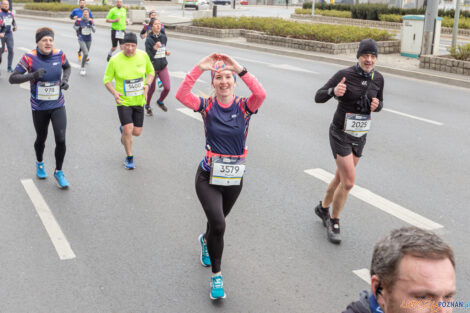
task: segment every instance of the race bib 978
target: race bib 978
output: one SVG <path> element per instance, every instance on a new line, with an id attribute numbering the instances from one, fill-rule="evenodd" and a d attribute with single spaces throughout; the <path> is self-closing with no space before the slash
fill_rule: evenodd
<path id="1" fill-rule="evenodd" d="M 38 82 L 37 85 L 37 94 L 36 99 L 40 100 L 51 101 L 58 100 L 60 95 L 60 83 L 61 82 L 58 81 L 54 82 Z"/>

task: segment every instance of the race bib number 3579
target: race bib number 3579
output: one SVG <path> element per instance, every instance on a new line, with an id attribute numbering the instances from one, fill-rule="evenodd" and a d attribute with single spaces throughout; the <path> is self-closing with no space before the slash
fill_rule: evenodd
<path id="1" fill-rule="evenodd" d="M 244 159 L 229 157 L 213 157 L 212 162 L 210 180 L 210 184 L 215 185 L 229 186 L 234 185 L 240 185 L 243 176 L 245 171 L 245 161 Z"/>

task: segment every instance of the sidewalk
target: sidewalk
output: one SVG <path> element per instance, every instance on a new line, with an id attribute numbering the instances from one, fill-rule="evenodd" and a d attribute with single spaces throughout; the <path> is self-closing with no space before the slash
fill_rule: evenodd
<path id="1" fill-rule="evenodd" d="M 160 16 L 160 19 L 167 29 L 167 34 L 169 37 L 200 42 L 206 42 L 239 48 L 266 52 L 280 55 L 296 57 L 348 66 L 357 62 L 356 55 L 354 54 L 332 55 L 328 54 L 281 47 L 247 42 L 245 38 L 241 37 L 233 38 L 216 38 L 182 33 L 172 30 L 179 24 L 186 24 L 190 22 L 190 18 L 170 16 Z M 376 69 L 384 73 L 403 76 L 409 78 L 413 78 L 467 88 L 470 88 L 470 77 L 468 76 L 424 69 L 419 68 L 419 60 L 416 59 L 403 57 L 398 54 L 380 54 L 377 61 Z M 70 24 L 72 22 L 67 18 L 49 18 L 40 16 L 18 15 L 16 16 L 26 18 L 52 21 Z M 95 24 L 99 27 L 109 28 L 109 24 L 103 19 L 95 19 Z M 128 25 L 128 30 L 138 32 L 142 29 L 142 25 L 135 25 Z"/>

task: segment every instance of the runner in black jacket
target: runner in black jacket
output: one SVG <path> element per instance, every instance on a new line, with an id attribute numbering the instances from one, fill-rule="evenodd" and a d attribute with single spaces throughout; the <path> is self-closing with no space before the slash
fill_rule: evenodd
<path id="1" fill-rule="evenodd" d="M 379 112 L 383 106 L 383 95 L 384 81 L 383 77 L 374 67 L 378 53 L 377 43 L 371 39 L 363 39 L 360 44 L 357 55 L 358 61 L 356 65 L 339 71 L 321 88 L 317 92 L 314 100 L 318 103 L 323 103 L 334 97 L 339 101 L 330 129 L 330 144 L 337 166 L 335 176 L 328 186 L 325 196 L 315 209 L 315 213 L 320 217 L 327 228 L 328 239 L 334 243 L 340 243 L 341 240 L 339 222 L 340 213 L 346 201 L 349 192 L 354 185 L 355 175 L 355 168 L 361 156 L 371 124 L 371 112 Z M 332 203 L 332 214 L 330 218 L 329 207 Z"/>
<path id="2" fill-rule="evenodd" d="M 170 55 L 170 52 L 166 50 L 167 38 L 165 34 L 161 32 L 161 22 L 157 19 L 153 19 L 148 23 L 151 30 L 148 34 L 145 44 L 146 51 L 149 56 L 154 68 L 156 77 L 159 77 L 163 85 L 163 89 L 157 102 L 157 105 L 166 113 L 167 109 L 163 102 L 170 90 L 170 79 L 167 65 L 168 63 L 166 57 Z M 156 85 L 155 83 L 156 79 L 155 79 L 149 89 L 147 96 L 147 103 L 145 107 L 149 116 L 153 115 L 150 105 L 151 103 L 151 99 L 155 90 Z"/>

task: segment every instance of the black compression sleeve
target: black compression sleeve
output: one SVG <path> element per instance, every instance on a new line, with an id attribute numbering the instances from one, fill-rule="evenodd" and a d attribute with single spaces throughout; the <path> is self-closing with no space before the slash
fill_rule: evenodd
<path id="1" fill-rule="evenodd" d="M 63 69 L 63 74 L 62 81 L 64 81 L 68 82 L 71 72 L 71 67 L 68 61 L 65 62 L 62 67 Z"/>
<path id="2" fill-rule="evenodd" d="M 20 73 L 15 70 L 10 76 L 9 79 L 9 83 L 12 84 L 18 84 L 23 83 L 29 81 L 33 79 L 33 73 L 23 74 Z"/>

